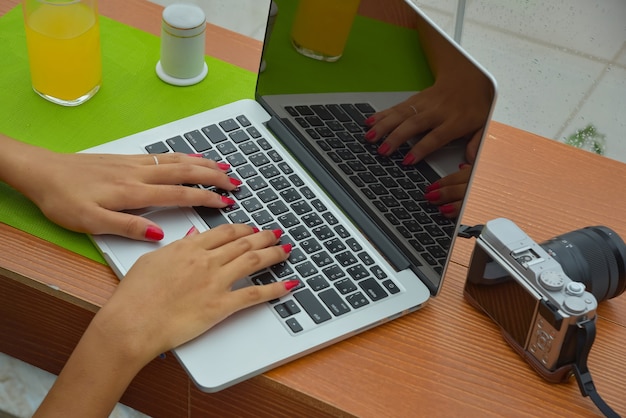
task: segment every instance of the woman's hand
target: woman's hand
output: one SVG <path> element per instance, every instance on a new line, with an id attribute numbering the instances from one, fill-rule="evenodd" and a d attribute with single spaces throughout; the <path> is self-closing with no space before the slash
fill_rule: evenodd
<path id="1" fill-rule="evenodd" d="M 456 139 L 469 138 L 466 150 L 466 159 L 470 162 L 474 161 L 486 121 L 491 103 L 491 96 L 477 80 L 458 79 L 454 77 L 440 77 L 432 87 L 427 88 L 395 106 L 373 115 L 364 122 L 370 127 L 364 138 L 371 143 L 375 143 L 384 138 L 377 151 L 382 155 L 389 156 L 401 145 L 408 140 L 418 135 L 424 135 L 404 158 L 403 163 L 407 165 L 415 164 L 433 152 Z"/>
<path id="2" fill-rule="evenodd" d="M 110 299 L 95 316 L 35 416 L 107 416 L 136 374 L 149 362 L 159 355 L 200 335 L 233 313 L 250 306 L 284 296 L 300 282 L 295 280 L 231 290 L 235 281 L 261 269 L 286 260 L 291 250 L 291 244 L 275 245 L 282 231 L 259 231 L 247 225 L 235 224 L 220 226 L 202 234 L 191 232 L 189 236 L 141 257 L 122 280 Z"/>
<path id="3" fill-rule="evenodd" d="M 460 209 L 467 189 L 471 172 L 471 165 L 467 164 L 461 164 L 459 171 L 443 178 L 427 187 L 427 192 L 424 196 L 430 203 L 437 206 L 442 214 L 448 218 L 455 218 L 459 216 Z"/>
<path id="4" fill-rule="evenodd" d="M 148 155 L 62 154 L 0 137 L 0 144 L 14 151 L 0 170 L 0 178 L 32 200 L 50 220 L 68 229 L 93 234 L 115 234 L 139 240 L 159 240 L 163 238 L 163 230 L 148 219 L 120 211 L 156 206 L 203 206 L 221 208 L 234 203 L 231 199 L 209 191 L 182 185 L 187 184 L 213 185 L 222 190 L 233 190 L 241 184 L 240 180 L 227 176 L 229 165 L 208 160 L 198 155 L 191 156 L 179 153 L 161 154 L 157 156 Z"/>

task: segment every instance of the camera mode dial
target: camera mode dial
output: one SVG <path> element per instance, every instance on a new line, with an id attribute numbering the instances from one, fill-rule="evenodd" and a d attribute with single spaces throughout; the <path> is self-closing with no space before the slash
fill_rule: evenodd
<path id="1" fill-rule="evenodd" d="M 540 274 L 539 279 L 539 283 L 546 289 L 550 291 L 557 291 L 563 288 L 565 281 L 564 274 L 557 271 L 545 271 Z"/>

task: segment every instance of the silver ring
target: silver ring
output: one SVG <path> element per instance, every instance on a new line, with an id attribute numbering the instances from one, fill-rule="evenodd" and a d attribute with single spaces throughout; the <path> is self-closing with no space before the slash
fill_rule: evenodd
<path id="1" fill-rule="evenodd" d="M 152 156 L 155 162 L 155 166 L 156 164 L 158 167 L 159 163 L 158 159 L 156 155 L 154 155 Z"/>
<path id="2" fill-rule="evenodd" d="M 415 115 L 419 114 L 418 113 L 416 109 L 413 105 L 408 106 L 413 110 L 414 114 Z"/>

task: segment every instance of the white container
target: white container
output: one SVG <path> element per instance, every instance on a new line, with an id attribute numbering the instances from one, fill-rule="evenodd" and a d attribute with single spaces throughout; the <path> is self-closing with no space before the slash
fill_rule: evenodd
<path id="1" fill-rule="evenodd" d="M 205 41 L 206 19 L 204 12 L 200 7 L 190 4 L 172 4 L 165 8 L 162 15 L 161 46 L 161 53 L 160 60 L 156 66 L 157 75 L 165 82 L 173 85 L 182 86 L 193 85 L 203 80 L 208 72 L 208 67 L 205 61 Z"/>

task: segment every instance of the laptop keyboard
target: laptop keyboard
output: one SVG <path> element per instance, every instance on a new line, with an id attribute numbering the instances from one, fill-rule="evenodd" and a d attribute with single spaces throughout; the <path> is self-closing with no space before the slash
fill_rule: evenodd
<path id="1" fill-rule="evenodd" d="M 225 223 L 246 223 L 265 229 L 282 229 L 281 244 L 292 243 L 293 249 L 288 260 L 251 275 L 251 281 L 258 285 L 279 281 L 297 279 L 301 282 L 288 296 L 270 302 L 277 316 L 294 335 L 342 316 L 400 292 L 397 285 L 374 260 L 371 255 L 327 207 L 323 201 L 300 177 L 278 149 L 273 148 L 246 116 L 239 116 L 193 130 L 146 146 L 146 152 L 153 154 L 172 152 L 201 153 L 208 159 L 226 162 L 231 165 L 230 176 L 239 179 L 244 183 L 235 191 L 229 192 L 202 185 L 189 185 L 228 195 L 236 201 L 236 205 L 223 209 L 200 207 L 194 208 L 201 218 L 212 228 Z"/>
<path id="2" fill-rule="evenodd" d="M 424 263 L 432 267 L 435 272 L 441 275 L 450 248 L 455 227 L 455 223 L 441 214 L 437 208 L 424 199 L 427 186 L 440 178 L 435 171 L 424 162 L 409 166 L 402 165 L 402 160 L 411 147 L 405 143 L 390 158 L 380 156 L 377 152 L 379 144 L 371 144 L 364 140 L 364 120 L 376 111 L 368 102 L 356 104 L 339 104 L 288 106 L 284 108 L 300 128 L 304 130 L 308 136 L 309 142 L 315 145 L 317 154 L 325 156 L 326 167 L 336 173 L 336 178 L 349 179 L 348 188 L 360 190 L 362 194 L 360 198 L 364 204 L 369 205 L 378 217 L 382 216 L 386 219 L 387 227 L 398 239 L 408 242 Z"/>

